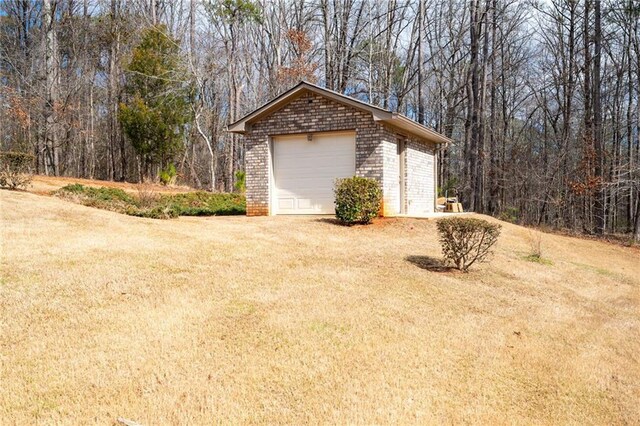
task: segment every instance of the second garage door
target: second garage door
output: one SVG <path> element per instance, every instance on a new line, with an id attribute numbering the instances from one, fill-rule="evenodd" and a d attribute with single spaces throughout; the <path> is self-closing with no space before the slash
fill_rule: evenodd
<path id="1" fill-rule="evenodd" d="M 314 134 L 310 140 L 306 135 L 276 137 L 273 144 L 274 166 L 274 192 L 273 209 L 276 214 L 331 214 L 335 213 L 333 187 L 336 178 L 349 177 L 355 175 L 355 136 L 354 132 L 344 133 Z"/>

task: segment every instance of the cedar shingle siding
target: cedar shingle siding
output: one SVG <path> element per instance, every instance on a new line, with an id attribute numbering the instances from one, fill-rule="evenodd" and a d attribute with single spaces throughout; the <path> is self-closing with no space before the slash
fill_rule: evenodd
<path id="1" fill-rule="evenodd" d="M 246 158 L 245 156 L 246 180 L 247 214 L 251 216 L 269 214 L 270 184 L 270 146 L 272 136 L 351 130 L 356 133 L 356 175 L 364 177 L 375 178 L 382 185 L 384 197 L 384 215 L 398 214 L 399 196 L 398 186 L 399 170 L 397 146 L 398 133 L 389 126 L 374 121 L 371 113 L 345 105 L 318 94 L 307 91 L 278 110 L 252 123 L 245 134 Z M 406 146 L 405 171 L 406 211 L 415 214 L 433 212 L 434 198 L 434 144 L 408 137 Z"/>

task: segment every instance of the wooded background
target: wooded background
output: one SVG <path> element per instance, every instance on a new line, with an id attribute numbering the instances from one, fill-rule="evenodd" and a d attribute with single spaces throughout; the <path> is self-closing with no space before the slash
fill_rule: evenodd
<path id="1" fill-rule="evenodd" d="M 627 233 L 640 239 L 640 2 L 631 0 L 608 1 L 404 0 L 379 1 L 365 0 L 220 0 L 216 1 L 158 0 L 2 0 L 0 8 L 0 150 L 23 150 L 37 155 L 37 173 L 138 182 L 143 176 L 140 156 L 125 133 L 118 112 L 130 96 L 125 89 L 132 78 L 131 57 L 145 30 L 156 27 L 178 45 L 181 88 L 188 87 L 190 115 L 172 159 L 183 183 L 215 191 L 232 191 L 236 172 L 243 169 L 243 140 L 224 131 L 226 126 L 303 79 L 404 114 L 457 141 L 441 153 L 439 172 L 442 192 L 457 190 L 466 208 L 515 221 L 595 233 Z"/>

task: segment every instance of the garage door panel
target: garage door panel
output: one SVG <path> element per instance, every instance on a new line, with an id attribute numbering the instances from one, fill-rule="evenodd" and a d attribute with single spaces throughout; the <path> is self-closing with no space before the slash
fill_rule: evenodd
<path id="1" fill-rule="evenodd" d="M 287 167 L 286 173 L 282 173 L 280 170 L 281 178 L 294 179 L 292 178 L 301 179 L 307 177 L 331 177 L 338 173 L 344 173 L 351 170 L 352 168 L 350 164 L 345 162 L 334 162 L 330 165 L 320 165 L 312 163 L 289 165 L 289 166 L 280 164 L 280 167 Z M 320 162 L 324 161 L 330 163 L 331 159 L 324 160 L 319 157 L 316 161 Z M 308 172 L 313 172 L 313 175 L 309 175 Z"/>
<path id="2" fill-rule="evenodd" d="M 349 177 L 355 175 L 355 135 L 351 133 L 314 135 L 313 140 L 309 141 L 306 136 L 276 138 L 274 142 L 275 214 L 334 214 L 334 198 L 333 191 L 334 183 L 337 178 Z"/>
<path id="3" fill-rule="evenodd" d="M 309 158 L 298 157 L 294 157 L 280 160 L 280 166 L 298 168 L 302 168 L 313 165 L 315 167 L 321 168 L 326 167 L 333 167 L 336 165 L 352 168 L 350 159 L 341 158 L 327 155 L 317 155 Z"/>
<path id="4" fill-rule="evenodd" d="M 302 188 L 293 190 L 279 190 L 278 194 L 279 198 L 303 198 L 318 199 L 329 198 L 333 199 L 333 191 L 327 191 L 323 194 L 318 192 L 317 187 L 311 187 L 307 186 L 306 188 Z"/>
<path id="5" fill-rule="evenodd" d="M 293 197 L 289 198 L 285 197 L 279 197 L 277 206 L 279 211 L 296 211 L 300 214 L 317 214 L 317 210 L 324 208 L 322 207 L 333 203 L 333 198 L 323 198 L 319 199 L 317 198 L 313 199 L 301 197 Z M 289 214 L 295 214 L 297 213 L 286 213 Z"/>
<path id="6" fill-rule="evenodd" d="M 348 168 L 352 168 L 351 162 L 352 158 L 347 158 L 330 155 L 314 155 L 316 156 L 304 157 L 300 156 L 282 157 L 279 158 L 279 167 L 284 167 L 297 169 L 301 169 L 309 166 L 313 166 L 317 169 L 322 169 L 333 168 L 337 166 Z"/>
<path id="7" fill-rule="evenodd" d="M 293 177 L 280 178 L 278 182 L 278 187 L 287 190 L 298 189 L 308 187 L 317 188 L 321 182 L 324 184 L 328 183 L 333 184 L 335 177 L 331 171 L 326 171 L 328 172 L 311 177 L 291 178 Z M 313 172 L 307 168 L 308 169 L 300 169 L 300 174 Z"/>
<path id="8" fill-rule="evenodd" d="M 277 206 L 278 210 L 284 209 L 287 210 L 295 209 L 295 205 L 296 201 L 292 196 L 292 198 L 280 197 L 277 202 Z"/>

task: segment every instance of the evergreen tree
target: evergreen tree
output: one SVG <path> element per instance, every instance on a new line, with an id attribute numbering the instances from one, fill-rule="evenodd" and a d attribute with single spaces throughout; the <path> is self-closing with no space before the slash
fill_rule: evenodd
<path id="1" fill-rule="evenodd" d="M 154 166 L 167 167 L 171 164 L 175 156 L 184 149 L 183 140 L 186 126 L 191 120 L 189 104 L 190 87 L 187 82 L 185 70 L 181 66 L 179 42 L 167 35 L 166 28 L 160 25 L 144 30 L 140 44 L 132 50 L 132 58 L 126 69 L 127 75 L 125 90 L 128 100 L 120 105 L 119 118 L 125 133 L 139 156 L 143 177 L 150 177 L 154 171 Z"/>

